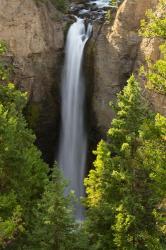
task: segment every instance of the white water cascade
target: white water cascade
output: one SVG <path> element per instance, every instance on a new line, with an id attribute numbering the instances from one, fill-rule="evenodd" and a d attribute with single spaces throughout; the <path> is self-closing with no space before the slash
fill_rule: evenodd
<path id="1" fill-rule="evenodd" d="M 79 197 L 84 195 L 83 181 L 85 173 L 86 149 L 87 145 L 87 141 L 84 123 L 84 105 L 85 89 L 82 68 L 83 58 L 84 52 L 84 48 L 87 41 L 90 36 L 93 27 L 89 24 L 86 30 L 84 20 L 77 18 L 77 21 L 73 24 L 71 26 L 68 32 L 66 44 L 66 53 L 65 62 L 62 79 L 62 123 L 60 140 L 59 157 L 59 164 L 64 174 L 65 178 L 69 181 L 69 186 L 67 192 L 67 194 L 70 190 L 74 190 L 77 197 L 79 200 Z M 83 213 L 83 208 L 79 203 L 76 207 L 76 219 L 82 219 Z"/>

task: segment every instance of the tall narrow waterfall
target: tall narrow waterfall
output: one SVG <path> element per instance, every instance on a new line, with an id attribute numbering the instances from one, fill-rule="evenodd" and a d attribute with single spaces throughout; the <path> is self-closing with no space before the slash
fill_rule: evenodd
<path id="1" fill-rule="evenodd" d="M 60 143 L 59 156 L 59 164 L 63 171 L 65 177 L 69 182 L 69 186 L 67 192 L 70 190 L 74 190 L 76 195 L 78 198 L 84 194 L 83 181 L 84 176 L 85 172 L 86 148 L 87 141 L 84 123 L 84 106 L 85 88 L 84 84 L 82 68 L 84 49 L 86 43 L 91 33 L 92 26 L 89 24 L 86 30 L 85 25 L 83 19 L 79 19 L 73 24 L 71 26 L 68 33 L 66 45 L 66 55 L 64 69 L 63 73 L 62 92 L 62 123 Z M 79 204 L 76 208 L 76 218 L 81 220 L 82 216 L 82 208 Z"/>

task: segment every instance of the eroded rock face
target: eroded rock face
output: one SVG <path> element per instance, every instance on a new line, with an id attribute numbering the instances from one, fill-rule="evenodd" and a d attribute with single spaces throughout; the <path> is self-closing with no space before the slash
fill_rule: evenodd
<path id="1" fill-rule="evenodd" d="M 114 22 L 112 27 L 106 23 L 101 27 L 98 26 L 94 28 L 94 43 L 93 47 L 94 59 L 94 92 L 92 100 L 93 103 L 92 106 L 96 118 L 96 122 L 98 130 L 105 134 L 110 126 L 111 120 L 113 117 L 113 112 L 109 106 L 109 101 L 113 101 L 116 97 L 116 95 L 122 88 L 126 82 L 128 78 L 133 71 L 135 62 L 137 55 L 138 50 L 142 39 L 138 35 L 138 30 L 140 26 L 140 20 L 145 17 L 146 10 L 153 7 L 157 4 L 158 0 L 125 0 L 119 8 Z"/>
<path id="2" fill-rule="evenodd" d="M 0 0 L 0 39 L 5 40 L 9 48 L 8 58 L 10 58 L 14 66 L 14 73 L 13 80 L 19 88 L 28 92 L 29 102 L 27 109 L 28 120 L 36 132 L 38 140 L 37 142 L 44 153 L 44 158 L 50 162 L 53 158 L 53 147 L 56 135 L 58 113 L 59 115 L 58 106 L 59 101 L 57 97 L 58 87 L 60 80 L 60 74 L 63 56 L 64 38 L 64 26 L 61 14 L 49 2 L 46 4 L 40 3 L 36 6 L 36 1 L 32 0 Z"/>

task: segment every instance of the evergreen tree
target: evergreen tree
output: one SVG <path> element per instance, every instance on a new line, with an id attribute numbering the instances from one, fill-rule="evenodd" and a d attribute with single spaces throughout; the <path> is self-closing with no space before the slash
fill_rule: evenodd
<path id="1" fill-rule="evenodd" d="M 71 206 L 71 202 L 72 198 L 69 196 L 64 197 L 64 190 L 66 186 L 62 176 L 58 168 L 55 167 L 52 175 L 52 179 L 46 187 L 42 199 L 39 201 L 38 206 L 35 210 L 35 214 L 34 227 L 32 232 L 30 236 L 30 243 L 28 249 L 39 250 L 68 250 L 66 249 L 75 250 L 81 250 L 85 249 L 86 241 L 85 235 L 83 234 L 81 229 L 81 225 L 77 224 L 73 216 L 73 207 Z"/>
<path id="2" fill-rule="evenodd" d="M 124 250 L 135 249 L 164 249 L 162 238 L 161 225 L 160 227 L 161 212 L 157 209 L 164 197 L 165 187 L 163 179 L 166 175 L 165 168 L 165 160 L 166 156 L 165 151 L 166 147 L 165 138 L 165 118 L 158 115 L 156 116 L 149 112 L 142 98 L 139 86 L 133 76 L 129 79 L 128 84 L 118 96 L 116 110 L 117 114 L 108 133 L 108 138 L 107 142 L 103 141 L 100 142 L 95 153 L 97 156 L 94 166 L 85 182 L 87 195 L 86 203 L 88 210 L 88 218 L 86 224 L 93 250 L 120 249 Z M 159 145 L 158 149 L 155 145 Z"/>
<path id="3" fill-rule="evenodd" d="M 37 249 L 46 250 L 64 250 L 68 249 L 73 250 L 85 250 L 87 245 L 86 236 L 80 224 L 74 221 L 70 197 L 64 197 L 65 182 L 56 166 L 52 175 L 48 175 L 48 167 L 41 158 L 41 154 L 34 144 L 35 138 L 31 130 L 28 129 L 27 124 L 22 113 L 27 101 L 26 93 L 21 92 L 15 88 L 14 84 L 8 83 L 9 79 L 9 71 L 2 62 L 0 65 L 0 75 L 1 79 L 0 90 L 0 249 L 16 250 L 33 250 Z M 0 43 L 0 54 L 6 53 L 6 47 L 4 43 Z"/>
<path id="4" fill-rule="evenodd" d="M 22 114 L 23 109 L 26 104 L 26 94 L 16 90 L 15 86 L 11 83 L 7 84 L 9 76 L 9 71 L 4 66 L 3 62 L 0 63 L 0 75 L 1 79 L 0 90 L 0 247 L 15 249 L 14 243 L 22 234 L 26 232 L 31 223 L 32 217 L 31 209 L 40 197 L 43 191 L 45 184 L 48 180 L 47 175 L 47 165 L 41 160 L 41 154 L 34 145 L 35 137 L 27 127 L 27 124 Z M 6 50 L 4 43 L 0 43 L 0 53 L 3 54 Z"/>

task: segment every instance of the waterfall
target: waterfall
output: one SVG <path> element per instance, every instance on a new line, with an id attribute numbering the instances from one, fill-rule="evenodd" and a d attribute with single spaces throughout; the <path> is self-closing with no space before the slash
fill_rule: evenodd
<path id="1" fill-rule="evenodd" d="M 85 170 L 86 152 L 87 142 L 86 133 L 84 123 L 84 104 L 85 90 L 83 74 L 82 69 L 84 50 L 85 45 L 91 33 L 92 27 L 89 23 L 87 29 L 85 27 L 84 20 L 77 18 L 76 22 L 72 24 L 68 32 L 66 44 L 66 49 L 65 62 L 62 79 L 62 123 L 60 140 L 59 157 L 58 161 L 66 179 L 69 180 L 69 185 L 67 191 L 67 194 L 70 190 L 74 190 L 77 197 L 79 200 L 79 197 L 84 195 L 83 178 L 84 180 Z M 83 208 L 79 203 L 76 207 L 76 219 L 82 219 Z"/>

